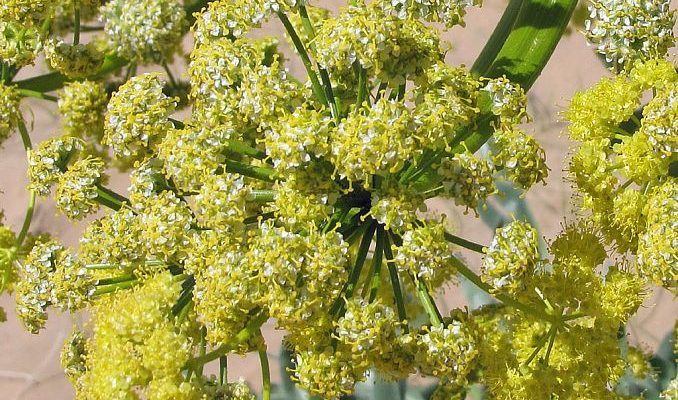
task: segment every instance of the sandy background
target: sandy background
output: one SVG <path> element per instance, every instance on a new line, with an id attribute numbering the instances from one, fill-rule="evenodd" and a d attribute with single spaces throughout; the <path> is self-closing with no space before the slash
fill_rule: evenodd
<path id="1" fill-rule="evenodd" d="M 571 189 L 563 180 L 563 169 L 570 144 L 562 133 L 564 126 L 558 116 L 574 93 L 593 84 L 606 73 L 581 35 L 574 33 L 562 39 L 551 60 L 530 93 L 530 113 L 535 119 L 530 128 L 546 150 L 550 172 L 547 186 L 536 186 L 526 197 L 543 236 L 553 238 L 559 231 L 564 218 L 572 219 L 571 206 Z M 69 399 L 73 397 L 73 391 L 63 375 L 59 365 L 59 353 L 64 339 L 70 332 L 73 323 L 82 323 L 83 318 L 51 313 L 46 328 L 39 336 L 24 332 L 14 315 L 12 298 L 4 294 L 0 299 L 0 304 L 8 312 L 8 322 L 0 324 L 0 399 Z M 8 141 L 0 152 L 0 204 L 5 209 L 7 222 L 18 231 L 22 221 L 27 199 L 26 186 L 26 160 L 19 138 L 15 136 Z M 471 65 L 502 13 L 506 3 L 501 0 L 488 0 L 482 9 L 474 9 L 469 12 L 466 29 L 456 27 L 442 36 L 454 46 L 448 57 L 449 63 Z M 649 297 L 644 307 L 631 323 L 632 340 L 652 350 L 672 327 L 678 313 L 678 304 L 668 292 L 656 289 Z M 71 225 L 64 216 L 57 215 L 52 201 L 40 199 L 37 206 L 31 230 L 52 232 L 68 245 L 75 245 L 83 224 Z M 24 102 L 25 115 L 34 121 L 32 136 L 34 143 L 58 134 L 59 122 L 55 107 L 47 102 L 30 99 Z M 445 201 L 433 201 L 432 207 L 451 216 L 461 235 L 487 245 L 491 237 L 491 231 L 480 221 L 462 214 L 460 209 Z M 232 356 L 229 360 L 230 379 L 236 379 L 240 375 L 250 379 L 255 388 L 260 386 L 258 361 L 253 357 L 241 359 Z M 263 330 L 269 344 L 274 382 L 278 374 L 276 360 L 282 335 L 267 324 Z M 450 288 L 438 301 L 445 310 L 467 303 L 461 288 Z M 291 55 L 289 66 L 293 74 L 300 77 L 304 75 L 302 64 Z M 125 177 L 112 177 L 110 186 L 122 191 L 128 185 Z M 265 32 L 281 37 L 282 27 L 274 23 L 268 26 Z M 342 1 L 319 1 L 315 3 L 335 7 Z M 471 264 L 477 269 L 479 259 L 471 254 L 467 254 Z M 182 73 L 179 66 L 175 73 Z"/>

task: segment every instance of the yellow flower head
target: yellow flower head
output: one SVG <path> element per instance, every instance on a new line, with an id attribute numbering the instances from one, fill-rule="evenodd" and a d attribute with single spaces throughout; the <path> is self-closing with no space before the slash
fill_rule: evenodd
<path id="1" fill-rule="evenodd" d="M 67 82 L 60 93 L 58 102 L 59 110 L 63 119 L 64 130 L 67 135 L 100 140 L 103 134 L 104 118 L 108 97 L 103 84 L 92 81 Z"/>
<path id="2" fill-rule="evenodd" d="M 101 8 L 102 18 L 105 23 L 105 31 L 112 46 L 119 55 L 130 60 L 143 63 L 162 60 L 172 55 L 178 46 L 182 36 L 185 25 L 185 11 L 180 0 L 152 0 L 142 1 L 113 0 L 108 2 Z"/>
<path id="3" fill-rule="evenodd" d="M 140 159 L 148 152 L 154 150 L 157 143 L 173 126 L 168 117 L 173 113 L 179 98 L 170 98 L 163 94 L 163 84 L 158 73 L 146 73 L 132 78 L 120 87 L 112 96 L 108 105 L 104 130 L 104 143 L 111 146 L 116 157 L 135 160 Z"/>
<path id="4" fill-rule="evenodd" d="M 483 280 L 499 291 L 515 294 L 526 289 L 526 280 L 532 276 L 540 261 L 538 232 L 526 222 L 514 221 L 497 229 L 490 247 L 485 250 L 485 257 L 481 276 Z"/>
<path id="5" fill-rule="evenodd" d="M 49 39 L 44 45 L 45 56 L 51 67 L 68 77 L 73 79 L 84 78 L 94 75 L 104 62 L 104 54 L 99 50 L 94 42 L 83 44 L 72 45 L 60 40 Z"/>

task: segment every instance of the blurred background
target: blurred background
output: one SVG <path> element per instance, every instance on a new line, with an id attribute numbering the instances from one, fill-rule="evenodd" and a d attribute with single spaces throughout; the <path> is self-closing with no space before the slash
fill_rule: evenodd
<path id="1" fill-rule="evenodd" d="M 461 236 L 486 245 L 490 243 L 495 226 L 503 219 L 530 217 L 547 241 L 557 235 L 564 222 L 574 220 L 571 186 L 563 180 L 570 146 L 560 114 L 573 94 L 594 84 L 608 72 L 575 28 L 571 26 L 567 35 L 562 39 L 549 63 L 529 93 L 529 110 L 534 121 L 526 127 L 544 147 L 551 172 L 546 186 L 536 185 L 523 200 L 511 192 L 502 200 L 494 198 L 482 220 L 472 215 L 463 215 L 463 209 L 441 199 L 433 199 L 429 204 L 430 212 L 446 215 L 454 230 Z M 7 311 L 8 321 L 0 324 L 0 400 L 72 399 L 73 391 L 60 368 L 59 355 L 63 342 L 75 323 L 81 326 L 86 319 L 83 315 L 72 316 L 51 312 L 45 331 L 38 335 L 32 335 L 24 331 L 14 315 L 13 297 L 6 295 L 0 297 L 0 305 Z M 453 46 L 447 57 L 447 63 L 471 65 L 498 21 L 506 5 L 506 0 L 487 0 L 482 8 L 470 9 L 466 21 L 466 28 L 456 27 L 441 35 Z M 18 231 L 23 220 L 27 198 L 26 160 L 19 136 L 15 134 L 0 151 L 0 205 L 5 210 L 6 222 Z M 666 290 L 653 288 L 640 312 L 631 321 L 629 331 L 632 343 L 653 352 L 664 337 L 673 327 L 678 315 L 678 303 Z M 52 200 L 38 199 L 31 232 L 48 231 L 68 245 L 76 246 L 80 234 L 86 223 L 73 224 L 57 213 Z M 34 143 L 59 134 L 60 123 L 55 103 L 27 98 L 23 107 L 25 118 L 33 124 L 32 136 Z M 437 299 L 442 312 L 464 305 L 475 306 L 485 298 L 479 293 L 461 284 L 446 289 Z M 242 376 L 258 391 L 261 385 L 258 361 L 255 354 L 251 357 L 229 356 L 229 379 L 234 380 Z M 305 76 L 303 66 L 282 37 L 283 27 L 274 20 L 256 35 L 272 35 L 280 38 L 281 47 L 289 57 L 288 66 L 292 74 L 298 77 Z M 262 329 L 267 340 L 274 384 L 280 381 L 280 368 L 276 360 L 279 356 L 282 334 L 269 323 Z M 125 176 L 112 174 L 110 186 L 122 193 L 129 183 Z M 314 0 L 314 4 L 337 10 L 346 1 L 328 0 Z M 38 62 L 34 69 L 22 71 L 18 79 L 47 72 Z M 473 269 L 478 270 L 480 259 L 475 253 L 463 252 Z M 175 76 L 183 76 L 185 67 L 177 63 L 172 68 Z M 189 52 L 192 44 L 187 40 L 183 49 Z"/>

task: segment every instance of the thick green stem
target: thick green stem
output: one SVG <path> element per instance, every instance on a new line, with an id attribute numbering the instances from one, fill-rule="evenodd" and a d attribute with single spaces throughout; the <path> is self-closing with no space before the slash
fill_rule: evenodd
<path id="1" fill-rule="evenodd" d="M 493 38 L 479 61 L 475 72 L 483 72 L 484 76 L 492 78 L 505 76 L 514 83 L 519 84 L 525 91 L 529 90 L 547 63 L 561 38 L 578 0 L 523 0 L 515 16 L 517 4 L 509 5 L 503 25 Z M 495 116 L 487 110 L 481 110 L 481 115 L 477 118 L 475 131 L 464 137 L 464 142 L 454 147 L 451 154 L 466 151 L 475 152 L 491 137 L 494 131 L 493 123 Z M 417 188 L 424 191 L 436 186 L 440 182 L 440 178 L 430 167 L 416 178 Z M 488 62 L 496 52 L 495 56 L 488 67 Z M 511 31 L 506 34 L 509 25 Z"/>
<path id="2" fill-rule="evenodd" d="M 476 74 L 482 76 L 486 74 L 490 66 L 503 46 L 509 34 L 513 28 L 523 1 L 524 0 L 511 0 L 507 6 L 500 20 L 496 26 L 491 36 L 472 66 L 471 71 Z"/>
<path id="3" fill-rule="evenodd" d="M 484 254 L 484 246 L 451 234 L 445 232 L 445 239 L 452 243 L 481 254 Z"/>
<path id="4" fill-rule="evenodd" d="M 307 51 L 305 47 L 285 13 L 281 12 L 277 12 L 280 19 L 290 37 L 305 67 L 311 82 L 313 91 L 317 99 L 324 105 L 329 105 L 328 99 L 315 71 Z"/>
<path id="5" fill-rule="evenodd" d="M 494 78 L 504 75 L 513 82 L 519 84 L 527 91 L 535 81 L 550 58 L 564 32 L 572 14 L 577 4 L 577 0 L 524 0 L 521 6 L 512 29 L 494 60 L 487 71 L 486 76 Z"/>

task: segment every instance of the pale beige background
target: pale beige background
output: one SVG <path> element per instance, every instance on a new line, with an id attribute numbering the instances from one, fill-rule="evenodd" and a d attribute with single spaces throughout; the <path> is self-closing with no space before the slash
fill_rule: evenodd
<path id="1" fill-rule="evenodd" d="M 563 110 L 572 94 L 595 83 L 606 72 L 586 44 L 582 36 L 575 33 L 562 40 L 550 62 L 530 93 L 530 111 L 535 120 L 530 128 L 546 150 L 550 172 L 547 187 L 537 186 L 526 197 L 543 235 L 550 238 L 557 234 L 565 218 L 572 220 L 571 189 L 563 180 L 563 169 L 570 144 L 563 134 L 564 124 L 559 121 L 558 113 Z M 23 399 L 71 399 L 73 391 L 61 372 L 58 359 L 63 340 L 69 334 L 73 322 L 81 323 L 83 318 L 51 313 L 46 330 L 39 335 L 31 335 L 22 330 L 14 315 L 12 299 L 7 295 L 0 297 L 0 303 L 8 312 L 9 321 L 0 325 L 0 400 Z M 26 190 L 25 157 L 18 136 L 9 140 L 0 151 L 0 203 L 5 209 L 8 223 L 19 230 L 27 197 Z M 453 44 L 453 50 L 448 56 L 448 63 L 471 65 L 500 16 L 506 3 L 502 0 L 488 0 L 482 9 L 470 10 L 465 29 L 457 27 L 443 35 Z M 678 313 L 678 305 L 665 290 L 654 290 L 641 311 L 631 322 L 633 340 L 652 349 L 672 326 Z M 52 201 L 39 200 L 32 229 L 53 232 L 68 245 L 75 245 L 83 224 L 72 225 L 63 216 L 57 215 Z M 54 106 L 46 102 L 28 99 L 25 103 L 26 116 L 34 121 L 33 140 L 37 142 L 58 133 L 59 123 Z M 444 201 L 433 201 L 431 207 L 451 216 L 461 235 L 485 244 L 489 242 L 492 233 L 478 220 L 461 214 L 461 210 Z M 232 357 L 230 361 L 230 378 L 235 379 L 240 375 L 250 378 L 254 387 L 259 387 L 259 365 L 255 358 L 236 359 Z M 269 343 L 274 379 L 278 376 L 276 361 L 281 335 L 268 325 L 264 331 Z M 459 288 L 450 288 L 439 301 L 445 309 L 465 304 L 464 296 Z M 294 56 L 290 56 L 290 69 L 297 76 L 304 76 L 302 65 Z M 123 177 L 112 177 L 111 186 L 123 191 L 128 183 Z M 283 27 L 271 22 L 265 33 L 280 35 Z M 332 0 L 315 3 L 333 7 L 344 2 Z M 468 258 L 477 269 L 479 259 L 470 253 Z"/>

